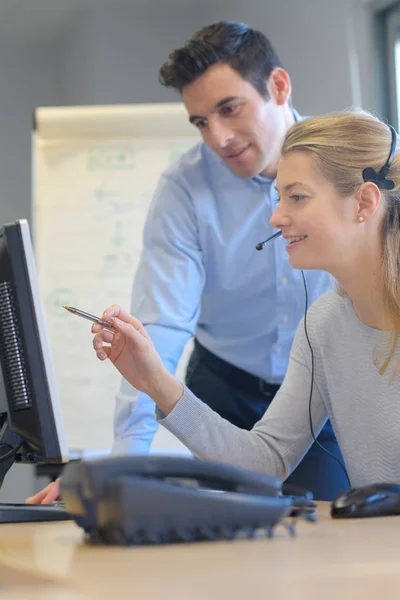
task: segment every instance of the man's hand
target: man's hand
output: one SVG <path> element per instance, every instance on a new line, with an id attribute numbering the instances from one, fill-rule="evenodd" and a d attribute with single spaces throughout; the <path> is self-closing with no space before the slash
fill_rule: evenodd
<path id="1" fill-rule="evenodd" d="M 26 502 L 30 504 L 50 504 L 56 500 L 60 499 L 60 477 L 54 482 L 49 484 L 43 489 L 33 496 L 26 499 Z"/>

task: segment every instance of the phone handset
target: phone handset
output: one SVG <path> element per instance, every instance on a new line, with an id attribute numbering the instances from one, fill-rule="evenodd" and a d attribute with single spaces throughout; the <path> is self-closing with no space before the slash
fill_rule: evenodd
<path id="1" fill-rule="evenodd" d="M 121 475 L 166 480 L 174 480 L 178 483 L 182 480 L 188 480 L 197 481 L 199 486 L 226 491 L 274 496 L 279 496 L 283 483 L 277 478 L 267 475 L 259 474 L 236 467 L 213 462 L 204 462 L 193 458 L 151 455 L 149 456 L 114 456 L 99 460 L 90 461 L 90 479 L 94 488 L 103 486 L 105 482 Z M 85 462 L 81 466 L 85 470 Z"/>

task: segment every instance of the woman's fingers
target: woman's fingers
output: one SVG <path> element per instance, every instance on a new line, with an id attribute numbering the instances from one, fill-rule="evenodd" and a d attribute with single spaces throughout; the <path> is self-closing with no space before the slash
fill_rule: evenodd
<path id="1" fill-rule="evenodd" d="M 148 335 L 140 321 L 133 316 L 126 310 L 122 308 L 118 305 L 114 304 L 107 308 L 103 313 L 102 318 L 103 320 L 112 322 L 120 331 L 124 330 L 124 323 L 132 326 L 145 337 L 149 340 Z M 103 330 L 111 331 L 103 328 L 105 327 L 100 324 L 94 323 L 92 326 L 92 333 L 96 334 Z"/>
<path id="2" fill-rule="evenodd" d="M 104 320 L 113 322 L 113 324 L 120 322 L 132 325 L 136 330 L 147 337 L 147 335 L 142 324 L 138 319 L 133 316 L 126 310 L 117 305 L 113 305 L 104 311 L 102 318 Z M 123 327 L 123 325 L 120 326 Z"/>
<path id="3" fill-rule="evenodd" d="M 132 324 L 137 331 L 147 339 L 150 339 L 142 323 L 136 318 L 132 316 L 131 315 L 132 323 Z"/>
<path id="4" fill-rule="evenodd" d="M 147 347 L 150 338 L 144 328 L 140 321 L 135 318 L 131 316 L 129 322 L 123 321 L 118 318 L 119 317 L 114 317 L 113 322 L 117 332 L 123 335 L 136 345 L 137 348 L 142 350 Z"/>
<path id="5" fill-rule="evenodd" d="M 112 305 L 103 312 L 102 319 L 114 323 L 115 331 L 104 328 L 101 324 L 94 323 L 91 330 L 94 335 L 93 344 L 97 357 L 101 360 L 112 359 L 112 355 L 115 350 L 116 344 L 119 340 L 114 336 L 121 335 L 135 345 L 131 347 L 141 351 L 148 349 L 148 343 L 151 341 L 141 322 L 126 311 L 117 305 Z"/>
<path id="6" fill-rule="evenodd" d="M 101 328 L 100 330 L 95 331 L 95 326 L 92 327 L 92 332 L 96 334 L 96 338 L 101 339 L 103 342 L 108 343 L 112 343 L 114 338 L 114 333 L 109 330 Z"/>
<path id="7" fill-rule="evenodd" d="M 93 347 L 96 352 L 97 357 L 101 360 L 106 360 L 109 356 L 111 351 L 111 347 L 104 345 L 104 341 L 105 343 L 104 337 L 109 337 L 105 334 L 110 334 L 110 332 L 103 330 L 99 331 L 92 340 Z M 112 338 L 114 337 L 114 334 L 111 334 Z"/>
<path id="8" fill-rule="evenodd" d="M 128 311 L 115 304 L 105 310 L 102 316 L 102 320 L 111 321 L 112 323 L 113 318 L 117 317 L 122 321 L 127 323 L 131 322 L 133 318 Z"/>

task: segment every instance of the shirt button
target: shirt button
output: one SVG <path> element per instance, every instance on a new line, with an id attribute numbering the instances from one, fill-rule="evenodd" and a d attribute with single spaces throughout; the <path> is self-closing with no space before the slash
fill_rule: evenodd
<path id="1" fill-rule="evenodd" d="M 283 277 L 281 281 L 281 282 L 283 285 L 287 285 L 288 281 L 289 280 L 285 277 Z"/>
<path id="2" fill-rule="evenodd" d="M 282 321 L 287 322 L 288 322 L 289 318 L 288 315 L 285 315 L 282 317 Z"/>

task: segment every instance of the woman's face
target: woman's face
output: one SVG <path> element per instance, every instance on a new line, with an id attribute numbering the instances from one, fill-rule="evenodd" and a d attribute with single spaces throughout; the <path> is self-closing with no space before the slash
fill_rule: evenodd
<path id="1" fill-rule="evenodd" d="M 324 177 L 311 155 L 304 151 L 292 151 L 280 159 L 277 176 L 276 185 L 280 199 L 270 221 L 272 227 L 281 229 L 283 236 L 287 241 L 287 250 L 291 267 L 303 269 L 319 269 L 334 273 L 340 265 L 352 260 L 355 242 L 359 234 L 358 205 L 355 196 L 341 197 L 331 182 Z"/>

